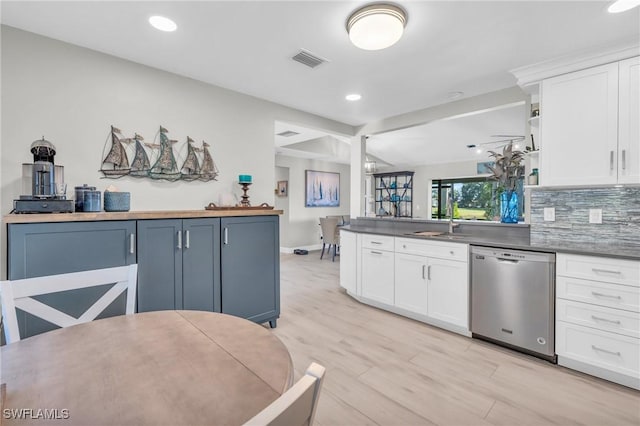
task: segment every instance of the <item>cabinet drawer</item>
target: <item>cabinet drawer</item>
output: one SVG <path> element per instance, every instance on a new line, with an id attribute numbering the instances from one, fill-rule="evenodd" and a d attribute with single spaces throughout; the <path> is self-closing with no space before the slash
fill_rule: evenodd
<path id="1" fill-rule="evenodd" d="M 396 245 L 395 243 L 396 252 L 401 253 L 419 255 L 444 259 L 456 260 L 468 262 L 468 245 L 461 243 L 454 243 L 435 241 L 430 241 L 408 238 L 396 238 Z"/>
<path id="2" fill-rule="evenodd" d="M 563 276 L 582 278 L 640 287 L 640 262 L 629 260 L 564 254 L 557 254 L 557 274 Z"/>
<path id="3" fill-rule="evenodd" d="M 558 299 L 556 305 L 556 320 L 562 321 L 625 335 L 631 337 L 640 338 L 640 314 L 626 311 L 571 301 Z"/>
<path id="4" fill-rule="evenodd" d="M 377 235 L 369 234 L 361 234 L 362 240 L 362 247 L 388 251 L 394 251 L 394 237 L 388 236 Z"/>
<path id="5" fill-rule="evenodd" d="M 625 336 L 558 321 L 556 329 L 556 350 L 558 355 L 633 377 L 640 377 L 640 340 Z"/>
<path id="6" fill-rule="evenodd" d="M 558 298 L 588 303 L 596 305 L 610 307 L 629 311 L 640 312 L 640 288 L 587 280 L 558 276 L 556 282 L 556 294 Z"/>

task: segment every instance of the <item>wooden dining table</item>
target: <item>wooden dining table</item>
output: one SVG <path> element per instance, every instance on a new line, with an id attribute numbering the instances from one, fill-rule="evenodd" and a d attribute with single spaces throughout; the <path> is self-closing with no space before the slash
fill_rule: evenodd
<path id="1" fill-rule="evenodd" d="M 20 424 L 109 425 L 231 425 L 244 423 L 276 399 L 291 386 L 293 379 L 292 361 L 286 347 L 266 328 L 243 319 L 223 314 L 197 311 L 159 311 L 107 318 L 41 334 L 1 347 L 1 380 L 6 386 L 2 425 Z"/>

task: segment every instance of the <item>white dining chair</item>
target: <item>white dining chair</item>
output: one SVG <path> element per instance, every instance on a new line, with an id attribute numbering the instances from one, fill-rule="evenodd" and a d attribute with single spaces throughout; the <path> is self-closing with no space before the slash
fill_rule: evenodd
<path id="1" fill-rule="evenodd" d="M 312 363 L 307 369 L 303 377 L 277 399 L 255 416 L 245 423 L 245 426 L 267 426 L 312 425 L 314 420 L 317 405 L 325 373 L 325 368 L 317 363 Z"/>
<path id="2" fill-rule="evenodd" d="M 101 313 L 121 294 L 126 290 L 127 294 L 126 303 L 126 314 L 133 314 L 135 309 L 137 278 L 137 264 L 127 266 L 47 276 L 0 282 L 0 294 L 6 343 L 12 343 L 20 340 L 16 308 L 61 327 L 66 327 L 92 321 Z M 104 294 L 78 318 L 73 317 L 33 298 L 35 296 L 71 290 L 98 286 L 108 284 L 114 285 Z"/>

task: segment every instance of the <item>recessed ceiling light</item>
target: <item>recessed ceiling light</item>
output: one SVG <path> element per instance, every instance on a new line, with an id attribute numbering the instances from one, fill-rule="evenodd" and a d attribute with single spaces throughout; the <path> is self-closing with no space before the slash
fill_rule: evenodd
<path id="1" fill-rule="evenodd" d="M 361 99 L 361 95 L 359 94 L 349 94 L 345 96 L 345 99 L 349 101 L 357 101 Z"/>
<path id="2" fill-rule="evenodd" d="M 155 28 L 161 31 L 172 32 L 176 30 L 177 26 L 175 22 L 168 18 L 161 16 L 151 16 L 149 19 L 149 23 Z"/>
<path id="3" fill-rule="evenodd" d="M 370 4 L 355 11 L 347 20 L 346 27 L 350 40 L 357 47 L 366 50 L 380 50 L 391 46 L 397 42 L 402 36 L 407 20 L 406 12 L 401 8 L 395 5 L 379 3 L 381 4 Z"/>
<path id="4" fill-rule="evenodd" d="M 640 0 L 618 0 L 613 3 L 607 9 L 609 13 L 618 13 L 626 11 L 640 5 Z"/>

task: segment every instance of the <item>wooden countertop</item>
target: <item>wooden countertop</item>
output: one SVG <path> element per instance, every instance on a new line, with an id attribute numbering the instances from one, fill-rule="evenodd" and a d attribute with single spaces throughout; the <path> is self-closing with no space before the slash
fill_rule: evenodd
<path id="1" fill-rule="evenodd" d="M 169 211 L 165 210 L 155 211 L 104 212 L 66 213 L 20 214 L 10 214 L 3 217 L 3 223 L 33 223 L 56 222 L 99 221 L 154 219 L 191 218 L 226 217 L 278 215 L 284 214 L 282 210 L 268 209 L 249 209 L 245 210 L 241 209 L 227 210 L 203 210 L 183 210 Z"/>

